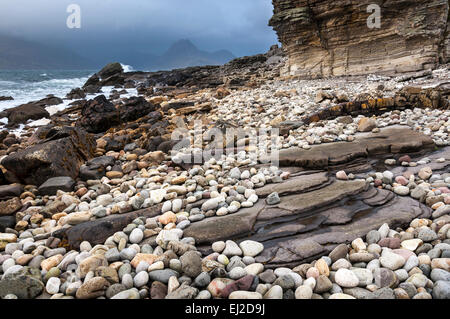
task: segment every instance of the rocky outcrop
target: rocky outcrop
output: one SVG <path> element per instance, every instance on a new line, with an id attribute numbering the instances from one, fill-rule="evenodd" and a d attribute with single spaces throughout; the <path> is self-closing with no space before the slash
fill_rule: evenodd
<path id="1" fill-rule="evenodd" d="M 367 135 L 362 135 L 353 142 L 331 143 L 314 146 L 310 150 L 306 150 L 299 148 L 293 148 L 280 151 L 278 159 L 281 166 L 297 166 L 312 169 L 323 169 L 332 166 L 341 165 L 360 159 L 366 159 L 370 156 L 393 153 L 397 154 L 409 152 L 417 152 L 427 149 L 431 149 L 435 146 L 433 140 L 427 136 L 404 127 L 385 128 L 379 133 L 371 133 Z M 261 162 L 268 162 L 268 158 L 262 157 Z"/>
<path id="2" fill-rule="evenodd" d="M 125 78 L 123 73 L 123 69 L 120 63 L 111 63 L 107 64 L 104 68 L 97 73 L 91 76 L 83 86 L 83 90 L 87 93 L 97 93 L 100 87 L 105 86 L 110 86 L 121 85 L 125 82 Z"/>
<path id="3" fill-rule="evenodd" d="M 5 275 L 0 282 L 0 297 L 3 298 L 8 294 L 12 294 L 16 295 L 19 299 L 30 299 L 34 298 L 40 294 L 44 290 L 45 286 L 42 282 L 39 270 L 28 267 L 24 267 L 16 272 Z"/>
<path id="4" fill-rule="evenodd" d="M 419 155 L 421 151 L 432 149 L 434 143 L 424 135 L 405 128 L 387 128 L 376 134 L 361 134 L 354 143 L 332 143 L 314 146 L 309 150 L 295 148 L 280 151 L 280 166 L 283 170 L 291 172 L 291 178 L 281 183 L 269 184 L 255 191 L 260 200 L 252 207 L 227 216 L 209 218 L 193 224 L 185 229 L 184 235 L 194 237 L 205 254 L 211 252 L 210 245 L 216 241 L 233 238 L 238 242 L 246 240 L 254 240 L 264 244 L 265 250 L 256 260 L 269 268 L 289 266 L 293 267 L 305 262 L 309 262 L 331 252 L 339 244 L 348 243 L 387 223 L 393 228 L 408 225 L 414 218 L 430 218 L 432 209 L 410 197 L 399 196 L 390 191 L 369 186 L 365 180 L 338 181 L 331 177 L 341 166 L 345 166 L 347 172 L 357 175 L 382 165 L 384 156 L 400 156 L 405 153 Z M 268 205 L 265 199 L 274 192 L 278 193 L 281 201 L 275 205 Z M 448 148 L 427 155 L 434 159 L 447 156 Z M 446 168 L 446 163 L 434 163 L 432 169 L 438 172 Z M 423 168 L 426 164 L 413 168 L 398 168 L 398 174 L 407 169 L 415 172 Z M 311 171 L 311 169 L 321 169 L 325 171 Z"/>
<path id="5" fill-rule="evenodd" d="M 267 79 L 280 76 L 280 68 L 284 65 L 285 59 L 285 54 L 278 46 L 274 46 L 266 53 L 253 56 L 248 56 L 235 59 L 221 66 L 199 66 L 180 69 L 176 69 L 169 71 L 147 72 L 132 72 L 124 73 L 120 76 L 125 77 L 125 83 L 135 83 L 140 93 L 148 95 L 152 95 L 156 92 L 160 91 L 165 92 L 170 91 L 176 88 L 181 88 L 185 89 L 190 88 L 196 89 L 215 88 L 223 86 L 233 87 L 248 86 L 253 86 Z M 85 84 L 84 88 L 90 87 L 101 86 L 105 85 L 99 75 L 95 75 Z"/>
<path id="6" fill-rule="evenodd" d="M 285 183 L 270 185 L 270 191 L 279 191 L 283 195 L 279 204 L 271 206 L 260 200 L 255 206 L 224 217 L 215 217 L 193 224 L 185 230 L 185 235 L 194 237 L 197 243 L 204 245 L 202 249 L 205 253 L 209 252 L 210 246 L 215 241 L 233 238 L 240 242 L 246 240 L 254 240 L 264 244 L 265 249 L 261 255 L 256 258 L 257 262 L 264 263 L 267 268 L 286 267 L 294 267 L 301 263 L 309 262 L 332 251 L 338 244 L 350 242 L 387 222 L 393 228 L 406 225 L 416 218 L 429 218 L 432 210 L 410 198 L 396 196 L 391 192 L 367 186 L 364 180 L 345 182 L 331 180 L 327 183 L 321 183 L 321 174 L 304 174 Z M 312 180 L 317 182 L 314 187 L 305 188 L 304 183 L 311 183 Z M 267 191 L 258 190 L 258 195 L 267 196 Z"/>
<path id="7" fill-rule="evenodd" d="M 87 241 L 93 244 L 103 244 L 108 237 L 121 230 L 135 219 L 139 217 L 143 217 L 150 218 L 159 215 L 163 204 L 159 204 L 146 209 L 124 214 L 108 216 L 108 217 L 93 221 L 85 222 L 67 229 L 63 229 L 56 232 L 52 235 L 65 239 L 70 248 L 78 249 L 82 241 Z"/>
<path id="8" fill-rule="evenodd" d="M 104 95 L 101 95 L 91 100 L 84 102 L 81 114 L 81 118 L 77 121 L 77 125 L 81 126 L 91 133 L 98 133 L 107 131 L 110 128 L 120 123 L 119 114 L 115 107 L 112 103 L 108 101 Z"/>
<path id="9" fill-rule="evenodd" d="M 91 100 L 83 102 L 80 119 L 77 121 L 77 125 L 84 127 L 88 132 L 95 133 L 99 133 L 107 131 L 110 128 L 122 124 L 134 121 L 155 111 L 157 106 L 146 101 L 146 99 L 142 97 L 134 97 L 124 100 L 121 104 L 116 106 L 109 101 L 103 94 Z"/>
<path id="10" fill-rule="evenodd" d="M 24 184 L 36 185 L 40 185 L 52 177 L 68 176 L 74 179 L 78 176 L 80 166 L 93 157 L 95 150 L 95 143 L 91 136 L 83 130 L 79 128 L 67 127 L 42 127 L 29 139 L 34 145 L 10 155 L 3 159 L 1 163 L 7 170 L 6 176 L 10 182 L 20 182 Z"/>
<path id="11" fill-rule="evenodd" d="M 156 110 L 156 105 L 150 103 L 146 101 L 146 99 L 140 96 L 141 97 L 132 97 L 123 101 L 123 104 L 119 106 L 120 120 L 123 123 L 131 122 L 140 118 Z"/>
<path id="12" fill-rule="evenodd" d="M 86 97 L 86 93 L 80 88 L 74 88 L 76 89 L 72 89 L 66 96 L 66 98 L 71 100 L 78 99 L 84 99 Z"/>
<path id="13" fill-rule="evenodd" d="M 45 107 L 53 105 L 57 105 L 63 103 L 63 100 L 59 98 L 52 95 L 48 95 L 47 97 L 38 101 L 34 101 L 24 104 L 18 106 L 13 108 L 7 109 L 1 112 L 0 113 L 0 118 L 7 117 L 8 119 L 7 127 L 14 127 L 20 124 L 25 123 L 30 120 L 38 120 L 44 118 L 49 118 L 50 116 Z"/>
<path id="14" fill-rule="evenodd" d="M 283 122 L 278 125 L 281 135 L 289 134 L 289 130 L 295 129 L 301 126 L 316 122 L 334 119 L 341 116 L 347 116 L 370 115 L 380 114 L 394 110 L 399 110 L 409 108 L 448 109 L 450 105 L 450 88 L 447 84 L 434 88 L 430 88 L 424 89 L 420 87 L 406 87 L 401 90 L 393 97 L 372 99 L 361 101 L 354 101 L 342 103 L 320 109 L 317 111 L 304 117 L 298 121 L 289 121 Z"/>
<path id="15" fill-rule="evenodd" d="M 434 68 L 440 63 L 447 63 L 450 58 L 448 24 L 449 0 L 434 0 L 422 1 L 400 0 L 391 1 L 365 0 L 361 1 L 351 0 L 273 0 L 274 14 L 269 23 L 273 27 L 289 58 L 288 67 L 283 71 L 288 75 L 297 75 L 307 77 L 318 77 L 380 73 L 388 74 L 419 71 Z M 380 27 L 370 25 L 373 12 L 368 5 L 378 5 L 381 10 Z"/>

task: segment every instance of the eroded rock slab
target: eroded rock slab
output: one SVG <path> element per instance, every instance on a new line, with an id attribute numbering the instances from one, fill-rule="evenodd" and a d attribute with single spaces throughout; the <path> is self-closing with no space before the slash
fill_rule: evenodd
<path id="1" fill-rule="evenodd" d="M 296 177 L 291 178 L 284 183 L 276 184 L 268 184 L 263 187 L 256 190 L 256 194 L 259 196 L 263 196 L 265 197 L 274 192 L 276 192 L 280 195 L 285 195 L 302 192 L 309 189 L 323 185 L 329 180 L 326 172 L 322 172 L 308 175 L 303 175 Z"/>
<path id="2" fill-rule="evenodd" d="M 391 1 L 379 3 L 382 14 L 382 28 L 368 27 L 371 13 L 369 6 L 375 2 L 368 0 L 333 1 L 329 0 L 273 0 L 274 14 L 270 21 L 289 57 L 289 64 L 285 71 L 286 75 L 296 75 L 306 77 L 318 77 L 369 74 L 380 72 L 392 74 L 406 72 L 420 71 L 434 68 L 440 60 L 446 62 L 448 58 L 448 47 L 439 43 L 445 43 L 449 36 L 447 32 L 449 6 L 447 0 L 411 1 Z M 415 21 L 414 26 L 404 21 Z"/>
<path id="3" fill-rule="evenodd" d="M 52 234 L 53 236 L 67 239 L 68 246 L 72 249 L 78 249 L 82 241 L 87 241 L 94 245 L 104 243 L 108 237 L 119 231 L 121 231 L 130 223 L 135 219 L 142 216 L 149 218 L 159 215 L 162 207 L 162 205 L 157 205 L 150 208 L 120 215 L 114 215 L 93 221 L 86 222 L 67 229 L 63 229 Z"/>
<path id="4" fill-rule="evenodd" d="M 68 176 L 74 179 L 78 176 L 80 166 L 93 157 L 95 149 L 95 143 L 92 137 L 83 130 L 78 128 L 68 127 L 61 128 L 57 127 L 46 130 L 44 127 L 36 131 L 35 135 L 30 138 L 30 140 L 37 140 L 36 144 L 25 149 L 12 154 L 3 159 L 1 164 L 7 169 L 7 177 L 10 182 L 20 182 L 24 184 L 41 185 L 51 177 Z"/>
<path id="5" fill-rule="evenodd" d="M 280 166 L 298 166 L 311 169 L 323 169 L 332 166 L 347 163 L 354 160 L 367 158 L 370 155 L 378 155 L 394 153 L 416 152 L 426 149 L 431 149 L 434 145 L 433 140 L 428 136 L 405 127 L 384 128 L 378 133 L 360 134 L 354 142 L 345 142 L 331 143 L 314 146 L 309 150 L 305 150 L 301 148 L 293 148 L 279 151 L 279 158 Z M 271 162 L 266 158 L 262 158 L 261 162 Z"/>
<path id="6" fill-rule="evenodd" d="M 273 268 L 285 266 L 294 267 L 301 263 L 308 262 L 330 252 L 337 244 L 348 243 L 359 237 L 364 237 L 370 230 L 379 228 L 382 224 L 387 223 L 393 228 L 408 225 L 414 218 L 426 218 L 431 216 L 431 209 L 409 197 L 400 197 L 389 191 L 377 189 L 367 184 L 362 179 L 354 181 L 334 181 L 325 187 L 306 190 L 297 194 L 281 196 L 281 201 L 278 205 L 270 206 L 262 199 L 254 206 L 229 216 L 210 218 L 193 224 L 185 230 L 185 235 L 194 237 L 205 253 L 210 252 L 210 246 L 213 242 L 230 238 L 239 242 L 245 240 L 253 240 L 263 243 L 265 248 L 262 254 L 257 257 L 257 262 L 263 263 L 269 268 Z M 286 182 L 272 187 L 283 190 Z M 262 194 L 268 193 L 268 188 Z"/>

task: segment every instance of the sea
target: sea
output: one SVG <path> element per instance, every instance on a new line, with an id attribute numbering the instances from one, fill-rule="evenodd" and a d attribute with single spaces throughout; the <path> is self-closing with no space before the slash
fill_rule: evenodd
<path id="1" fill-rule="evenodd" d="M 36 101 L 45 98 L 48 94 L 52 94 L 63 99 L 72 89 L 83 86 L 90 76 L 99 71 L 97 70 L 0 70 L 0 96 L 11 96 L 15 100 L 0 101 L 0 111 L 33 101 Z M 72 100 L 64 100 L 64 103 L 46 108 L 51 115 L 68 107 Z M 102 94 L 108 97 L 113 87 L 102 87 Z M 44 124 L 50 120 L 43 119 L 34 123 L 27 123 L 33 126 L 38 126 L 42 123 Z M 122 64 L 125 72 L 133 71 L 132 67 L 128 65 Z M 7 117 L 0 119 L 0 127 L 7 123 Z M 128 89 L 130 97 L 137 92 L 133 89 Z M 87 99 L 91 99 L 100 94 L 87 95 Z"/>

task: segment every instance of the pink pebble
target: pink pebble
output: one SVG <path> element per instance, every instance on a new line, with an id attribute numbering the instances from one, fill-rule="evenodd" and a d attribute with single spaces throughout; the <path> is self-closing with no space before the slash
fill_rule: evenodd
<path id="1" fill-rule="evenodd" d="M 395 180 L 397 183 L 403 185 L 401 186 L 405 186 L 409 184 L 409 182 L 405 177 L 401 176 L 397 176 L 395 179 Z"/>
<path id="2" fill-rule="evenodd" d="M 313 267 L 309 268 L 306 274 L 306 277 L 309 278 L 313 277 L 313 278 L 317 279 L 320 275 L 319 270 L 317 269 L 318 268 Z"/>

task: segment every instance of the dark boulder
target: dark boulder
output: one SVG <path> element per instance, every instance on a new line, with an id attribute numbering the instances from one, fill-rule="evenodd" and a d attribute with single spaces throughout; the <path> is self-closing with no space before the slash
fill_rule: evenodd
<path id="1" fill-rule="evenodd" d="M 99 86 L 100 80 L 99 76 L 96 73 L 89 78 L 83 86 L 83 89 L 86 89 L 88 87 L 92 87 Z"/>
<path id="2" fill-rule="evenodd" d="M 20 270 L 16 272 L 8 274 L 0 280 L 0 297 L 3 298 L 8 294 L 12 294 L 16 295 L 20 299 L 32 299 L 36 297 L 41 294 L 45 287 L 41 279 L 41 275 L 39 269 L 32 268 L 28 267 L 25 267 Z"/>
<path id="3" fill-rule="evenodd" d="M 97 93 L 99 89 L 103 86 L 110 86 L 123 85 L 125 82 L 125 78 L 123 74 L 123 69 L 120 63 L 110 63 L 97 73 L 91 76 L 83 86 L 84 91 L 88 93 Z"/>
<path id="4" fill-rule="evenodd" d="M 21 209 L 23 205 L 22 204 L 21 200 L 17 197 L 4 201 L 0 201 L 0 216 L 8 216 L 12 215 Z"/>
<path id="5" fill-rule="evenodd" d="M 81 118 L 77 122 L 77 126 L 81 126 L 85 128 L 88 132 L 95 133 L 99 133 L 107 131 L 110 128 L 120 123 L 119 113 L 111 102 L 108 101 L 104 95 L 100 95 L 94 99 L 84 102 L 81 114 Z"/>
<path id="6" fill-rule="evenodd" d="M 0 232 L 5 232 L 6 228 L 14 228 L 15 224 L 16 224 L 16 220 L 15 216 L 0 216 Z"/>
<path id="7" fill-rule="evenodd" d="M 76 88 L 72 90 L 66 95 L 66 99 L 67 98 L 71 100 L 80 99 L 84 99 L 86 97 L 86 93 L 80 88 Z"/>
<path id="8" fill-rule="evenodd" d="M 84 92 L 86 92 L 88 94 L 94 94 L 103 92 L 101 90 L 101 86 L 95 85 L 90 85 L 83 88 Z"/>
<path id="9" fill-rule="evenodd" d="M 32 103 L 25 104 L 9 109 L 8 109 L 1 113 L 4 114 L 8 119 L 8 127 L 12 127 L 20 124 L 25 123 L 30 120 L 38 120 L 44 118 L 49 118 L 50 114 L 46 111 L 45 106 L 40 104 L 37 102 L 30 102 Z"/>
<path id="10" fill-rule="evenodd" d="M 117 74 L 107 78 L 101 81 L 101 85 L 104 86 L 113 86 L 117 88 L 122 86 L 125 80 L 125 79 L 121 74 Z"/>
<path id="11" fill-rule="evenodd" d="M 80 178 L 83 180 L 92 180 L 101 179 L 106 173 L 106 167 L 115 165 L 114 157 L 108 156 L 102 156 L 93 159 L 89 161 L 84 165 L 80 166 Z"/>
<path id="12" fill-rule="evenodd" d="M 115 233 L 122 230 L 136 218 L 141 217 L 151 218 L 159 215 L 163 204 L 159 204 L 146 209 L 118 215 L 113 215 L 93 221 L 91 221 L 76 225 L 70 228 L 58 230 L 51 235 L 55 237 L 67 239 L 68 244 L 71 249 L 78 249 L 82 241 L 87 241 L 94 245 L 104 243 L 106 239 Z"/>
<path id="13" fill-rule="evenodd" d="M 75 185 L 75 181 L 70 177 L 64 176 L 62 177 L 54 177 L 49 179 L 39 187 L 39 193 L 42 195 L 55 195 L 59 189 L 60 190 L 66 192 L 72 192 Z"/>
<path id="14" fill-rule="evenodd" d="M 22 185 L 18 184 L 13 184 L 9 185 L 4 185 L 0 186 L 0 200 L 6 200 L 10 199 L 14 197 L 19 197 L 23 191 L 23 189 Z"/>
<path id="15" fill-rule="evenodd" d="M 146 99 L 141 96 L 139 97 L 132 97 L 124 101 L 124 104 L 119 107 L 120 117 L 121 122 L 127 122 L 136 120 L 156 110 L 156 106 L 146 101 Z"/>
<path id="16" fill-rule="evenodd" d="M 13 108 L 7 109 L 0 113 L 0 117 L 8 117 L 8 127 L 12 127 L 20 124 L 25 123 L 30 120 L 38 120 L 44 118 L 49 118 L 50 114 L 45 110 L 45 106 L 58 105 L 64 102 L 59 98 L 52 95 L 48 95 L 47 97 L 38 101 L 34 101 L 24 104 L 18 106 Z"/>
<path id="17" fill-rule="evenodd" d="M 68 176 L 74 179 L 78 176 L 80 166 L 93 157 L 96 145 L 91 135 L 87 134 L 83 129 L 72 127 L 45 127 L 40 129 L 28 140 L 36 144 L 25 149 L 12 154 L 3 159 L 1 163 L 6 169 L 9 174 L 6 175 L 8 179 L 15 179 L 11 175 L 24 184 L 40 185 L 52 177 L 64 176 Z"/>
<path id="18" fill-rule="evenodd" d="M 102 79 L 108 78 L 115 75 L 123 73 L 123 69 L 120 63 L 114 62 L 116 63 L 111 63 L 107 64 L 104 68 L 99 71 L 98 74 L 101 78 Z"/>
<path id="19" fill-rule="evenodd" d="M 14 98 L 10 96 L 0 96 L 0 101 L 5 101 L 14 100 Z"/>
<path id="20" fill-rule="evenodd" d="M 122 150 L 130 141 L 130 137 L 127 135 L 122 135 L 120 136 L 114 136 L 114 138 L 104 138 L 107 142 L 106 148 L 104 149 L 108 152 L 109 151 L 116 151 L 118 152 Z"/>
<path id="21" fill-rule="evenodd" d="M 38 101 L 37 103 L 44 106 L 58 105 L 64 102 L 63 101 L 61 98 L 56 97 L 52 95 L 47 95 L 47 97 Z"/>

